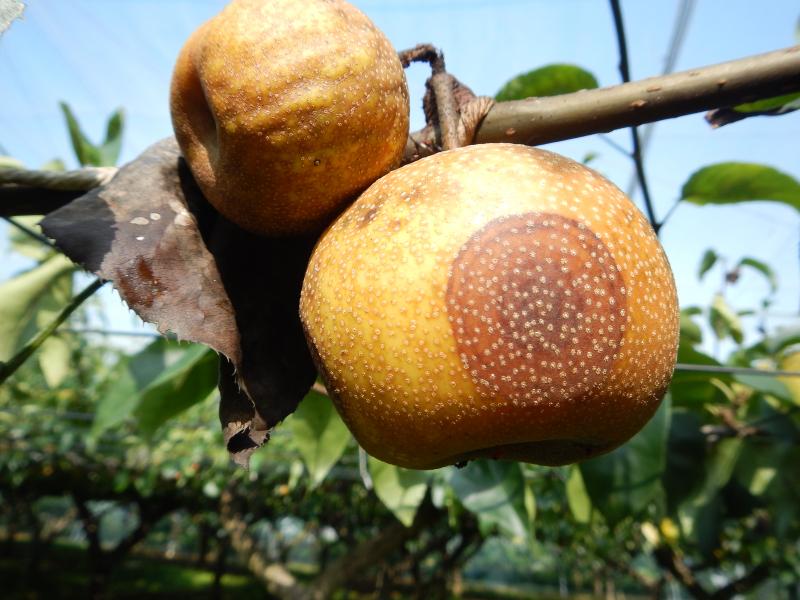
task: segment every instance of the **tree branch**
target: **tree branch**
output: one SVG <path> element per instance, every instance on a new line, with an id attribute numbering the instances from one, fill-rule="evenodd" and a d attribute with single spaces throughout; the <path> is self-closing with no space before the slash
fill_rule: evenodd
<path id="1" fill-rule="evenodd" d="M 661 567 L 669 572 L 680 582 L 693 597 L 698 600 L 709 600 L 713 597 L 696 579 L 693 572 L 689 566 L 675 553 L 673 549 L 667 546 L 660 546 L 654 550 L 654 556 L 657 562 Z"/>
<path id="2" fill-rule="evenodd" d="M 743 594 L 751 590 L 769 577 L 770 573 L 770 566 L 766 563 L 762 563 L 757 566 L 751 571 L 742 577 L 729 583 L 711 595 L 712 600 L 728 600 L 738 595 Z"/>
<path id="3" fill-rule="evenodd" d="M 406 541 L 414 537 L 427 527 L 440 515 L 428 498 L 420 507 L 414 521 L 410 527 L 406 527 L 400 523 L 396 522 L 384 529 L 376 536 L 360 543 L 343 556 L 332 562 L 315 580 L 308 596 L 311 600 L 325 600 L 338 588 L 368 567 L 384 560 L 393 552 L 403 546 Z"/>
<path id="4" fill-rule="evenodd" d="M 223 526 L 229 535 L 231 544 L 248 568 L 265 586 L 268 593 L 286 599 L 299 599 L 304 597 L 304 590 L 302 584 L 298 583 L 294 576 L 282 565 L 268 562 L 259 551 L 255 540 L 247 530 L 247 523 L 242 516 L 238 514 L 234 506 L 234 496 L 230 490 L 225 490 L 222 494 L 220 500 L 220 519 Z"/>
<path id="5" fill-rule="evenodd" d="M 135 529 L 119 542 L 108 554 L 108 562 L 111 566 L 115 565 L 125 558 L 132 549 L 147 536 L 155 525 L 167 514 L 177 507 L 177 505 L 166 504 L 157 506 L 153 509 L 149 509 L 145 502 L 140 499 L 137 501 L 138 513 L 138 523 Z"/>
<path id="6" fill-rule="evenodd" d="M 538 145 L 629 127 L 794 92 L 800 91 L 800 45 L 715 65 L 619 85 L 556 96 L 495 103 L 477 127 L 474 143 L 507 142 Z M 79 196 L 82 192 L 49 190 L 45 188 L 16 185 L 0 185 L 0 216 L 14 216 L 30 214 L 46 214 Z M 435 153 L 435 132 L 432 127 L 410 134 L 406 147 L 404 163 Z M 422 55 L 429 49 L 423 47 Z"/>
<path id="7" fill-rule="evenodd" d="M 481 123 L 476 135 L 476 143 L 509 142 L 538 145 L 700 112 L 722 106 L 728 106 L 800 90 L 800 45 L 711 66 L 609 87 L 555 96 L 497 103 Z"/>

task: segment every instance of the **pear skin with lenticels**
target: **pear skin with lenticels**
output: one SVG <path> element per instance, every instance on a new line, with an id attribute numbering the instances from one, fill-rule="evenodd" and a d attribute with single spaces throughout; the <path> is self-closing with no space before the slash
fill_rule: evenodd
<path id="1" fill-rule="evenodd" d="M 399 59 L 388 39 L 365 15 L 344 0 L 235 0 L 193 33 L 179 54 L 171 82 L 170 105 L 174 132 L 190 170 L 209 202 L 223 215 L 244 229 L 271 237 L 319 233 L 359 193 L 400 162 L 406 143 L 409 123 L 409 101 L 405 75 Z"/>
<path id="2" fill-rule="evenodd" d="M 558 465 L 584 460 L 615 449 L 639 431 L 659 407 L 675 367 L 679 327 L 678 303 L 672 270 L 654 231 L 638 209 L 617 187 L 593 170 L 552 152 L 511 144 L 485 144 L 443 152 L 402 167 L 379 179 L 325 231 L 312 255 L 303 284 L 300 311 L 309 344 L 327 388 L 346 424 L 366 451 L 384 461 L 408 468 L 429 469 L 482 457 Z"/>

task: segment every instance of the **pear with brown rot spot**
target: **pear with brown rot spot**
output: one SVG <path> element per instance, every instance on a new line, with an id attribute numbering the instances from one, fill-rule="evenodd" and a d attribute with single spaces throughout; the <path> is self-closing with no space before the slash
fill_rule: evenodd
<path id="1" fill-rule="evenodd" d="M 318 233 L 359 193 L 400 162 L 407 141 L 409 113 L 407 84 L 401 62 L 387 38 L 364 14 L 344 0 L 234 0 L 191 35 L 179 54 L 172 78 L 170 104 L 174 132 L 188 165 L 208 201 L 228 219 L 251 232 L 273 236 Z"/>
<path id="2" fill-rule="evenodd" d="M 308 265 L 301 297 L 301 316 L 316 362 L 340 414 L 363 448 L 375 457 L 403 467 L 429 469 L 479 457 L 517 460 L 556 466 L 582 460 L 613 450 L 639 431 L 659 406 L 675 366 L 679 326 L 676 291 L 669 263 L 650 225 L 627 197 L 603 176 L 578 163 L 548 151 L 509 144 L 488 144 L 443 152 L 393 171 L 373 184 L 322 236 Z"/>

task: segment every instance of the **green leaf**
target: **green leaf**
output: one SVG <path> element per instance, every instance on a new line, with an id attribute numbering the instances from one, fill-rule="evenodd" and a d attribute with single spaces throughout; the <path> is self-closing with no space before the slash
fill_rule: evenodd
<path id="1" fill-rule="evenodd" d="M 727 303 L 724 297 L 720 294 L 716 294 L 709 309 L 709 321 L 711 326 L 717 337 L 721 340 L 730 337 L 737 343 L 741 344 L 743 340 L 743 330 L 740 318 L 736 313 Z"/>
<path id="2" fill-rule="evenodd" d="M 499 101 L 517 100 L 532 97 L 552 96 L 579 91 L 585 89 L 593 89 L 598 87 L 598 83 L 595 77 L 589 72 L 577 66 L 568 64 L 555 64 L 542 67 L 516 77 L 506 83 L 495 97 Z"/>
<path id="3" fill-rule="evenodd" d="M 66 121 L 72 145 L 77 159 L 81 166 L 101 166 L 102 161 L 100 149 L 90 142 L 81 129 L 79 124 L 71 108 L 67 103 L 62 101 L 59 104 Z"/>
<path id="4" fill-rule="evenodd" d="M 733 203 L 758 200 L 771 200 L 785 203 L 800 211 L 800 183 L 792 177 L 769 166 L 751 163 L 727 162 L 705 167 L 695 172 L 683 186 L 681 195 L 682 199 L 699 205 Z"/>
<path id="5" fill-rule="evenodd" d="M 15 168 L 25 168 L 24 163 L 10 156 L 0 155 L 0 168 L 4 167 Z"/>
<path id="6" fill-rule="evenodd" d="M 502 533 L 516 540 L 529 540 L 532 532 L 532 516 L 529 512 L 530 504 L 521 467 L 517 462 L 479 460 L 471 462 L 465 467 L 454 472 L 450 480 L 451 485 L 456 495 L 463 505 L 477 516 L 482 530 L 487 534 L 496 528 Z"/>
<path id="7" fill-rule="evenodd" d="M 773 396 L 787 403 L 793 403 L 792 394 L 790 390 L 785 383 L 776 377 L 741 374 L 736 374 L 735 379 L 741 383 L 759 392 Z"/>
<path id="8" fill-rule="evenodd" d="M 767 280 L 770 286 L 770 292 L 773 293 L 777 290 L 777 277 L 775 272 L 768 264 L 749 257 L 745 257 L 740 260 L 739 267 L 746 266 L 754 269 L 762 274 Z"/>
<path id="9" fill-rule="evenodd" d="M 184 349 L 180 358 L 160 373 L 147 387 L 140 396 L 133 413 L 141 430 L 147 434 L 151 434 L 169 419 L 207 398 L 216 388 L 218 377 L 218 358 L 215 352 L 200 344 L 192 344 Z"/>
<path id="10" fill-rule="evenodd" d="M 596 152 L 590 151 L 585 154 L 583 159 L 581 160 L 582 164 L 587 165 L 596 160 L 600 155 Z"/>
<path id="11" fill-rule="evenodd" d="M 800 108 L 800 93 L 792 93 L 747 103 L 740 104 L 734 107 L 734 111 L 742 113 L 752 113 L 769 112 L 775 114 L 783 114 Z"/>
<path id="12" fill-rule="evenodd" d="M 407 527 L 412 524 L 418 508 L 424 499 L 431 473 L 400 468 L 369 457 L 368 464 L 375 492 L 384 505 Z"/>
<path id="13" fill-rule="evenodd" d="M 712 403 L 718 398 L 719 389 L 710 382 L 713 378 L 727 383 L 732 381 L 732 376 L 722 373 L 710 373 L 676 369 L 670 386 L 670 390 L 673 406 L 696 407 Z M 677 362 L 695 365 L 721 366 L 721 363 L 681 341 L 678 350 Z"/>
<path id="14" fill-rule="evenodd" d="M 38 351 L 37 355 L 39 364 L 46 382 L 50 388 L 55 388 L 61 384 L 71 370 L 71 360 L 72 348 L 66 337 L 57 333 L 47 338 Z M 53 321 L 65 306 L 70 302 L 73 294 L 73 278 L 71 270 L 56 279 L 51 286 L 47 294 L 43 296 L 35 319 L 36 331 L 41 330 Z"/>
<path id="15" fill-rule="evenodd" d="M 794 376 L 795 377 L 788 376 L 779 378 L 789 393 L 791 401 L 800 406 L 800 377 Z M 792 371 L 796 371 L 800 372 L 800 350 L 791 352 L 784 356 L 779 364 L 780 370 Z"/>
<path id="16" fill-rule="evenodd" d="M 764 348 L 770 354 L 776 354 L 794 345 L 800 345 L 800 326 L 796 325 L 779 327 L 770 335 L 764 339 Z"/>
<path id="17" fill-rule="evenodd" d="M 330 398 L 312 390 L 303 399 L 294 413 L 285 422 L 292 434 L 293 443 L 301 455 L 311 480 L 311 487 L 315 487 L 323 481 L 334 464 L 339 460 L 351 438 L 349 431 L 341 420 Z"/>
<path id="18" fill-rule="evenodd" d="M 101 165 L 106 166 L 112 166 L 116 164 L 118 160 L 121 148 L 123 129 L 124 131 L 124 113 L 123 109 L 119 109 L 112 114 L 107 123 L 107 128 L 105 140 L 103 144 L 99 149 L 100 153 Z"/>
<path id="19" fill-rule="evenodd" d="M 72 347 L 64 337 L 56 334 L 50 337 L 43 343 L 38 352 L 39 365 L 46 382 L 50 388 L 56 388 L 62 383 L 69 373 L 71 369 L 71 365 Z"/>
<path id="20" fill-rule="evenodd" d="M 719 532 L 717 526 L 712 526 L 718 519 L 719 501 L 718 494 L 731 478 L 742 448 L 742 438 L 727 438 L 718 442 L 709 456 L 705 460 L 705 474 L 703 482 L 699 489 L 679 507 L 678 514 L 683 531 L 687 536 L 694 537 L 704 546 L 706 551 L 713 546 Z"/>
<path id="21" fill-rule="evenodd" d="M 72 273 L 76 267 L 63 255 L 58 254 L 36 267 L 1 284 L 0 285 L 0 361 L 7 361 L 38 331 L 36 318 L 43 306 L 52 301 L 51 294 L 53 286 L 57 285 L 65 274 Z"/>
<path id="22" fill-rule="evenodd" d="M 712 249 L 707 249 L 702 257 L 698 272 L 698 279 L 702 280 L 704 276 L 714 265 L 718 261 L 719 255 Z"/>
<path id="23" fill-rule="evenodd" d="M 627 443 L 610 453 L 581 463 L 580 469 L 586 489 L 593 505 L 597 508 L 612 527 L 626 517 L 639 515 L 650 503 L 663 498 L 661 477 L 666 465 L 667 438 L 670 426 L 671 404 L 668 395 L 653 417 L 642 430 Z"/>
<path id="24" fill-rule="evenodd" d="M 673 409 L 672 418 L 669 435 L 666 467 L 662 480 L 667 497 L 667 509 L 670 514 L 675 514 L 679 506 L 688 498 L 699 489 L 702 484 L 705 473 L 705 463 L 698 457 L 704 457 L 706 450 L 706 439 L 701 430 L 703 423 L 697 414 L 685 410 Z"/>
<path id="25" fill-rule="evenodd" d="M 114 367 L 101 388 L 100 401 L 96 408 L 91 435 L 95 438 L 104 431 L 121 423 L 132 416 L 139 404 L 144 393 L 170 365 L 177 363 L 183 355 L 187 347 L 170 340 L 159 338 L 133 356 L 124 358 Z"/>
<path id="26" fill-rule="evenodd" d="M 578 523 L 589 523 L 591 518 L 592 505 L 579 468 L 573 465 L 570 469 L 570 474 L 566 483 L 566 491 L 567 499 L 572 515 Z"/>
<path id="27" fill-rule="evenodd" d="M 769 507 L 778 537 L 784 537 L 794 541 L 797 536 L 797 521 L 800 510 L 800 471 L 796 468 L 800 461 L 800 447 L 796 442 L 797 431 L 795 427 L 793 439 L 779 442 L 753 438 L 746 438 L 735 472 L 736 479 L 751 494 L 760 498 Z"/>
<path id="28" fill-rule="evenodd" d="M 680 315 L 680 337 L 681 341 L 691 345 L 700 344 L 702 341 L 702 331 L 699 325 L 694 321 L 686 310 L 681 310 Z"/>
<path id="29" fill-rule="evenodd" d="M 65 163 L 59 158 L 54 158 L 41 165 L 40 170 L 58 171 L 65 171 L 66 167 Z"/>
<path id="30" fill-rule="evenodd" d="M 9 240 L 11 249 L 20 254 L 41 263 L 47 258 L 55 254 L 54 250 L 45 244 L 22 231 L 18 227 L 10 226 L 9 231 Z M 41 218 L 38 216 L 20 216 L 13 218 L 16 222 L 36 232 L 42 234 L 38 224 Z"/>

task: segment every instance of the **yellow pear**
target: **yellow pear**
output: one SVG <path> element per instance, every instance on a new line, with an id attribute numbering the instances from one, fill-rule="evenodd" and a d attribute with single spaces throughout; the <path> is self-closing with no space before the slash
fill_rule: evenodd
<path id="1" fill-rule="evenodd" d="M 404 71 L 396 53 L 383 33 L 362 13 L 344 0 L 234 0 L 193 34 L 180 52 L 173 74 L 170 101 L 174 131 L 185 158 L 203 193 L 217 210 L 244 229 L 268 235 L 287 235 L 321 231 L 351 199 L 400 161 L 408 133 L 408 94 Z"/>
<path id="2" fill-rule="evenodd" d="M 679 328 L 677 298 L 671 269 L 653 230 L 635 206 L 618 188 L 593 170 L 551 152 L 510 144 L 487 144 L 440 153 L 393 171 L 376 182 L 323 234 L 310 260 L 303 286 L 300 311 L 312 353 L 341 416 L 365 450 L 381 460 L 409 468 L 430 469 L 480 456 L 555 465 L 578 461 L 610 451 L 639 431 L 657 409 L 674 370 Z"/>

